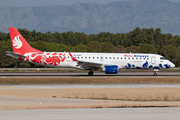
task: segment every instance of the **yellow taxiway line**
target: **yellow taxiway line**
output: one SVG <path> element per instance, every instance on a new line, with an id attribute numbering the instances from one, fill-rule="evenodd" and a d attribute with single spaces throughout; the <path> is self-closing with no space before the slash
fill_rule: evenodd
<path id="1" fill-rule="evenodd" d="M 1 88 L 12 89 L 17 89 L 17 87 L 12 87 L 0 86 L 0 90 Z"/>

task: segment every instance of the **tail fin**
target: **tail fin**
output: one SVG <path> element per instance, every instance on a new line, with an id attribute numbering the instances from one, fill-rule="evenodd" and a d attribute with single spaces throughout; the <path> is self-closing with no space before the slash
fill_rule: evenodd
<path id="1" fill-rule="evenodd" d="M 19 32 L 16 28 L 10 27 L 9 26 L 9 31 L 11 39 L 13 49 L 14 53 L 21 55 L 24 55 L 25 53 L 32 52 L 42 52 L 34 48 L 32 48 L 24 38 Z"/>

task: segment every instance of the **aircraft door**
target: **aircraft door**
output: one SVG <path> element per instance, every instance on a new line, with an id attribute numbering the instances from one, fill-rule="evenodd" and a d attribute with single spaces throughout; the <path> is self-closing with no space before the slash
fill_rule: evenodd
<path id="1" fill-rule="evenodd" d="M 156 63 L 156 57 L 152 56 L 154 57 L 151 57 L 151 63 L 154 64 Z"/>

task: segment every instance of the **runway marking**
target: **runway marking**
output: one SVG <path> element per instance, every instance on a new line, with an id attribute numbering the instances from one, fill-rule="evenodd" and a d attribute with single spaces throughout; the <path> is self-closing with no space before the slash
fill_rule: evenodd
<path id="1" fill-rule="evenodd" d="M 156 77 L 159 78 L 163 78 L 161 77 Z"/>
<path id="2" fill-rule="evenodd" d="M 0 86 L 0 90 L 1 88 L 12 89 L 17 89 L 17 87 L 10 87 Z"/>
<path id="3" fill-rule="evenodd" d="M 1 77 L 4 78 L 8 78 L 6 77 Z"/>
<path id="4" fill-rule="evenodd" d="M 82 78 L 86 78 L 84 77 L 79 77 Z"/>

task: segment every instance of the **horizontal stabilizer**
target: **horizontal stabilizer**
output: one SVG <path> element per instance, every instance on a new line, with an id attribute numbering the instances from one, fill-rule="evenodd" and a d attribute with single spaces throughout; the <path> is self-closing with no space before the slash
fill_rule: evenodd
<path id="1" fill-rule="evenodd" d="M 6 51 L 7 54 L 5 55 L 7 56 L 15 58 L 20 58 L 18 57 L 25 58 L 27 57 L 13 52 L 11 51 Z"/>

